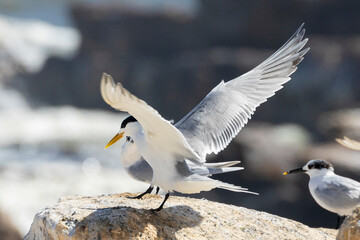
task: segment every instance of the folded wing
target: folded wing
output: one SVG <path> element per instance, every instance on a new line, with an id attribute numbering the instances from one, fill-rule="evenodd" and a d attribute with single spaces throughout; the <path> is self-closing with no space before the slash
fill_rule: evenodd
<path id="1" fill-rule="evenodd" d="M 360 203 L 360 183 L 351 179 L 343 177 L 339 177 L 336 181 L 328 181 L 323 184 L 315 189 L 314 193 L 328 206 L 335 209 L 340 207 L 345 209 L 354 207 Z"/>

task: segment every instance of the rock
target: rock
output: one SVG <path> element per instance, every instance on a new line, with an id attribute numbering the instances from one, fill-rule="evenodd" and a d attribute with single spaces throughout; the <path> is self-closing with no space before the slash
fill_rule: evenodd
<path id="1" fill-rule="evenodd" d="M 61 198 L 58 203 L 43 210 L 36 215 L 29 232 L 24 240 L 49 239 L 91 239 L 256 239 L 335 239 L 336 230 L 319 228 L 315 229 L 294 221 L 266 213 L 235 206 L 218 203 L 202 199 L 196 199 L 180 197 L 171 197 L 161 212 L 153 213 L 147 209 L 157 207 L 162 201 L 161 197 L 154 195 L 148 195 L 142 200 L 127 199 L 125 194 L 105 195 L 94 197 L 73 196 Z"/>
<path id="2" fill-rule="evenodd" d="M 22 238 L 19 232 L 11 222 L 7 216 L 1 212 L 0 213 L 0 239 L 13 240 L 18 240 L 22 239 Z"/>
<path id="3" fill-rule="evenodd" d="M 346 218 L 340 228 L 336 239 L 339 240 L 349 240 L 347 239 L 355 240 L 359 240 L 360 238 L 360 207 L 358 207 L 352 214 L 352 215 Z"/>

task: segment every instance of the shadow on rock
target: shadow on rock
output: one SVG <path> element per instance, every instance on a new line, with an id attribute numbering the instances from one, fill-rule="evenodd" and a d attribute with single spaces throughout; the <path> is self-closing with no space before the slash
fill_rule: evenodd
<path id="1" fill-rule="evenodd" d="M 76 239 L 126 239 L 146 236 L 147 238 L 176 239 L 175 233 L 183 228 L 195 227 L 200 224 L 203 218 L 200 213 L 187 206 L 181 205 L 166 208 L 159 212 L 155 213 L 145 209 L 138 209 L 130 207 L 119 207 L 98 209 L 86 217 L 81 221 L 77 223 L 70 235 Z"/>

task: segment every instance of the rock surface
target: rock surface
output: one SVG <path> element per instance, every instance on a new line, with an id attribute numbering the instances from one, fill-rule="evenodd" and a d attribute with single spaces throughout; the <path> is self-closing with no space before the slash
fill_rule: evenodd
<path id="1" fill-rule="evenodd" d="M 133 200 L 125 198 L 125 194 L 105 195 L 94 197 L 73 196 L 61 198 L 58 203 L 43 210 L 36 215 L 30 230 L 24 240 L 47 239 L 91 239 L 334 239 L 336 235 L 336 230 L 319 228 L 315 229 L 294 221 L 266 213 L 235 206 L 218 203 L 205 200 L 180 197 L 171 197 L 161 212 L 153 213 L 147 209 L 157 207 L 162 201 L 161 197 L 153 195 L 146 196 L 143 200 Z"/>
<path id="2" fill-rule="evenodd" d="M 345 219 L 339 230 L 337 238 L 337 240 L 360 240 L 360 207 L 358 207 L 353 213 L 350 217 L 345 218 Z"/>

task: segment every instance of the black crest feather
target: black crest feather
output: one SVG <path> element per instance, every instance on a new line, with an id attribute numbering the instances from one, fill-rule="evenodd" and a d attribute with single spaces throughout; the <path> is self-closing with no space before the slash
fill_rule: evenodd
<path id="1" fill-rule="evenodd" d="M 327 169 L 333 168 L 333 165 L 330 163 L 326 161 L 322 160 L 313 160 L 308 166 L 309 169 L 315 168 L 313 169 L 320 169 L 318 170 L 326 168 Z"/>
<path id="2" fill-rule="evenodd" d="M 132 116 L 127 117 L 126 120 L 125 118 L 121 124 L 121 128 L 125 128 L 128 123 L 133 122 L 137 122 L 137 120 Z"/>

